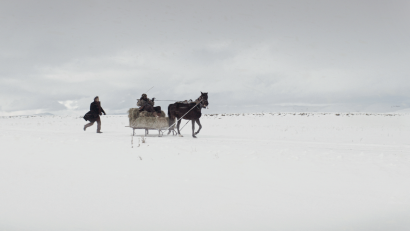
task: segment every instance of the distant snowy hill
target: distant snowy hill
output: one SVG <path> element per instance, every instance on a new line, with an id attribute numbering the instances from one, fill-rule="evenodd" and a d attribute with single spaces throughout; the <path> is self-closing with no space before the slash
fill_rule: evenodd
<path id="1" fill-rule="evenodd" d="M 39 114 L 34 114 L 34 116 L 52 116 L 55 114 L 49 113 L 37 113 Z"/>

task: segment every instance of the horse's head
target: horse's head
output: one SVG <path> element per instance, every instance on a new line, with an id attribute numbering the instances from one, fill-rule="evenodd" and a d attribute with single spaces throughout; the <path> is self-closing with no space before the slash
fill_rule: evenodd
<path id="1" fill-rule="evenodd" d="M 200 100 L 201 98 L 202 100 L 202 108 L 204 108 L 208 107 L 209 103 L 208 102 L 208 93 L 205 93 L 201 92 Z"/>

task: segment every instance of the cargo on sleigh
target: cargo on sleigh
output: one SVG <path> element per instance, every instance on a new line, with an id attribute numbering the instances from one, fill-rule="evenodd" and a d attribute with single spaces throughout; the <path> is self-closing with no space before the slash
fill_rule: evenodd
<path id="1" fill-rule="evenodd" d="M 150 129 L 151 130 L 157 130 L 159 135 L 159 137 L 163 136 L 163 132 L 167 130 L 169 130 L 169 131 L 168 135 L 171 131 L 173 134 L 177 134 L 174 130 L 175 125 L 171 126 L 170 128 L 169 118 L 165 116 L 165 114 L 162 110 L 159 116 L 160 117 L 156 117 L 150 112 L 144 111 L 140 112 L 138 108 L 130 108 L 128 111 L 129 122 L 129 126 L 126 127 L 131 127 L 133 130 L 133 135 L 135 135 L 135 130 L 138 129 L 144 129 L 145 131 L 145 135 L 148 135 Z M 176 121 L 172 121 L 172 123 L 170 124 L 172 124 Z"/>

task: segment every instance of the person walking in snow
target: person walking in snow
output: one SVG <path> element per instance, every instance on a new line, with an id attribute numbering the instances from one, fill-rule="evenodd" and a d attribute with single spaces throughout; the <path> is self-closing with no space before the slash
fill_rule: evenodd
<path id="1" fill-rule="evenodd" d="M 90 105 L 90 111 L 86 113 L 84 117 L 83 117 L 85 120 L 91 122 L 85 125 L 84 126 L 84 131 L 86 131 L 86 127 L 87 128 L 91 126 L 97 121 L 97 133 L 102 133 L 101 130 L 101 125 L 100 114 L 101 116 L 103 112 L 105 116 L 106 114 L 102 107 L 101 108 L 101 103 L 98 96 L 97 95 L 94 99 L 94 103 L 93 101 Z"/>

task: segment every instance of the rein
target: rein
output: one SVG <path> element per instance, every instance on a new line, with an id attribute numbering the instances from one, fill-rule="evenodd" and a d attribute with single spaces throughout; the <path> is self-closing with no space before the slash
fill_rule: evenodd
<path id="1" fill-rule="evenodd" d="M 159 100 L 155 99 L 155 101 L 170 101 L 177 102 L 181 100 Z"/>

